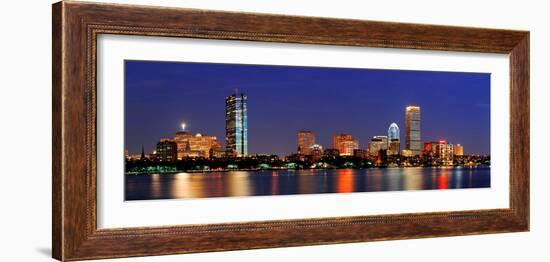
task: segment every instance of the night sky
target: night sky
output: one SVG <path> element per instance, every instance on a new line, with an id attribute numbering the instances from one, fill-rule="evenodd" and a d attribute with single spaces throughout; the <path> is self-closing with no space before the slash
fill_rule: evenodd
<path id="1" fill-rule="evenodd" d="M 173 137 L 183 121 L 187 124 L 187 131 L 217 136 L 224 146 L 225 134 L 225 97 L 232 94 L 237 89 L 248 96 L 248 137 L 249 153 L 273 153 L 283 156 L 297 151 L 296 134 L 298 130 L 311 130 L 316 133 L 317 143 L 328 149 L 332 144 L 332 135 L 338 133 L 349 133 L 359 140 L 360 148 L 367 148 L 368 142 L 373 135 L 386 135 L 390 124 L 395 121 L 400 129 L 402 150 L 405 146 L 405 108 L 408 104 L 421 106 L 421 142 L 444 139 L 454 144 L 462 144 L 466 154 L 490 154 L 490 73 L 468 73 L 305 67 L 144 61 L 125 61 L 125 145 L 131 154 L 139 154 L 143 143 L 146 153 L 152 151 L 160 138 Z"/>

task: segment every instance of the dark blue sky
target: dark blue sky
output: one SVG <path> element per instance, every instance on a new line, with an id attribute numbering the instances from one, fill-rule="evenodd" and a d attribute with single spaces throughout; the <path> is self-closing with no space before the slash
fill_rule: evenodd
<path id="1" fill-rule="evenodd" d="M 248 133 L 249 153 L 275 153 L 282 156 L 296 151 L 296 130 L 313 130 L 317 136 L 317 142 L 326 148 L 330 148 L 332 135 L 338 133 L 350 133 L 359 140 L 360 148 L 366 148 L 369 140 L 375 135 L 387 135 L 387 129 L 392 122 L 396 122 L 400 129 L 402 150 L 405 144 L 405 106 L 410 105 L 420 105 L 422 114 L 421 131 L 422 142 L 443 139 L 464 145 L 466 154 L 488 154 L 490 150 L 490 73 L 467 73 L 308 67 L 194 63 L 141 61 L 125 61 L 125 143 L 131 154 L 140 152 L 142 143 L 147 151 L 152 151 L 160 138 L 173 137 L 175 132 L 180 130 L 180 122 L 187 122 L 187 130 L 216 136 L 223 144 L 225 135 L 225 97 L 234 93 L 236 88 L 248 96 Z"/>

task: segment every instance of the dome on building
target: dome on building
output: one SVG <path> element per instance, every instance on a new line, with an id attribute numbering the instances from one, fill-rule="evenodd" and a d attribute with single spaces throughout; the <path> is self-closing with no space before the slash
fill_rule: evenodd
<path id="1" fill-rule="evenodd" d="M 397 124 L 395 123 L 393 123 L 389 126 L 388 131 L 388 141 L 391 141 L 393 139 L 398 139 L 399 141 L 400 137 L 399 128 Z"/>

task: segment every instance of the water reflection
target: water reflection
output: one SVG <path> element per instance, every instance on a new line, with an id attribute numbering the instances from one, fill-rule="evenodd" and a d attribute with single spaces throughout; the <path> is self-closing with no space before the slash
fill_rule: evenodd
<path id="1" fill-rule="evenodd" d="M 148 175 L 128 175 L 125 182 L 126 186 L 125 192 L 126 200 L 196 198 L 242 196 L 267 195 L 310 194 L 321 193 L 340 193 L 386 191 L 416 190 L 460 188 L 479 188 L 490 187 L 490 168 L 471 168 L 467 169 L 455 168 L 387 168 L 378 169 L 300 170 L 262 171 L 243 171 L 192 173 L 162 174 Z"/>
<path id="2" fill-rule="evenodd" d="M 277 176 L 278 178 L 278 172 L 274 171 L 272 172 L 271 183 L 271 195 L 278 195 L 278 181 Z"/>
<path id="3" fill-rule="evenodd" d="M 250 184 L 254 178 L 249 177 L 250 173 L 245 171 L 237 171 L 233 172 L 232 171 L 230 176 L 222 176 L 225 178 L 225 182 L 227 186 L 227 196 L 242 196 L 255 195 L 250 193 L 254 190 L 250 185 Z"/>
<path id="4" fill-rule="evenodd" d="M 171 198 L 199 198 L 204 197 L 203 190 L 203 186 L 201 180 L 193 179 L 193 174 L 187 173 L 180 173 L 171 175 L 172 179 L 169 183 L 171 185 L 170 190 L 170 194 Z M 163 177 L 166 175 L 162 175 Z"/>
<path id="5" fill-rule="evenodd" d="M 161 187 L 162 185 L 160 182 L 160 176 L 159 174 L 155 174 L 151 176 L 151 194 L 153 198 L 159 198 L 161 195 L 162 191 Z"/>
<path id="6" fill-rule="evenodd" d="M 403 169 L 404 189 L 405 190 L 419 190 L 423 188 L 423 178 L 422 174 L 421 169 L 417 168 L 406 168 L 408 169 Z"/>
<path id="7" fill-rule="evenodd" d="M 354 180 L 353 182 L 354 176 L 354 170 L 350 169 L 343 169 L 337 171 L 337 187 L 336 192 L 341 193 L 346 193 L 353 192 L 353 186 Z"/>

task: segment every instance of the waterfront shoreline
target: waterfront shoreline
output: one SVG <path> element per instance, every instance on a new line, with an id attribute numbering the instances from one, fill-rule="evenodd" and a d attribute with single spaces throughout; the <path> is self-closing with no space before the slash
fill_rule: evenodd
<path id="1" fill-rule="evenodd" d="M 274 169 L 235 169 L 213 170 L 179 170 L 175 171 L 153 172 L 135 172 L 125 173 L 124 176 L 145 175 L 152 175 L 157 174 L 161 175 L 166 174 L 191 173 L 195 174 L 202 173 L 213 173 L 220 172 L 218 173 L 241 172 L 250 172 L 273 171 L 318 171 L 327 170 L 325 171 L 334 170 L 366 170 L 389 169 L 417 169 L 421 168 L 440 169 L 475 169 L 479 168 L 486 169 L 490 169 L 492 166 L 483 166 L 423 166 L 401 167 L 380 167 L 358 168 L 312 168 L 292 169 L 288 168 Z"/>

